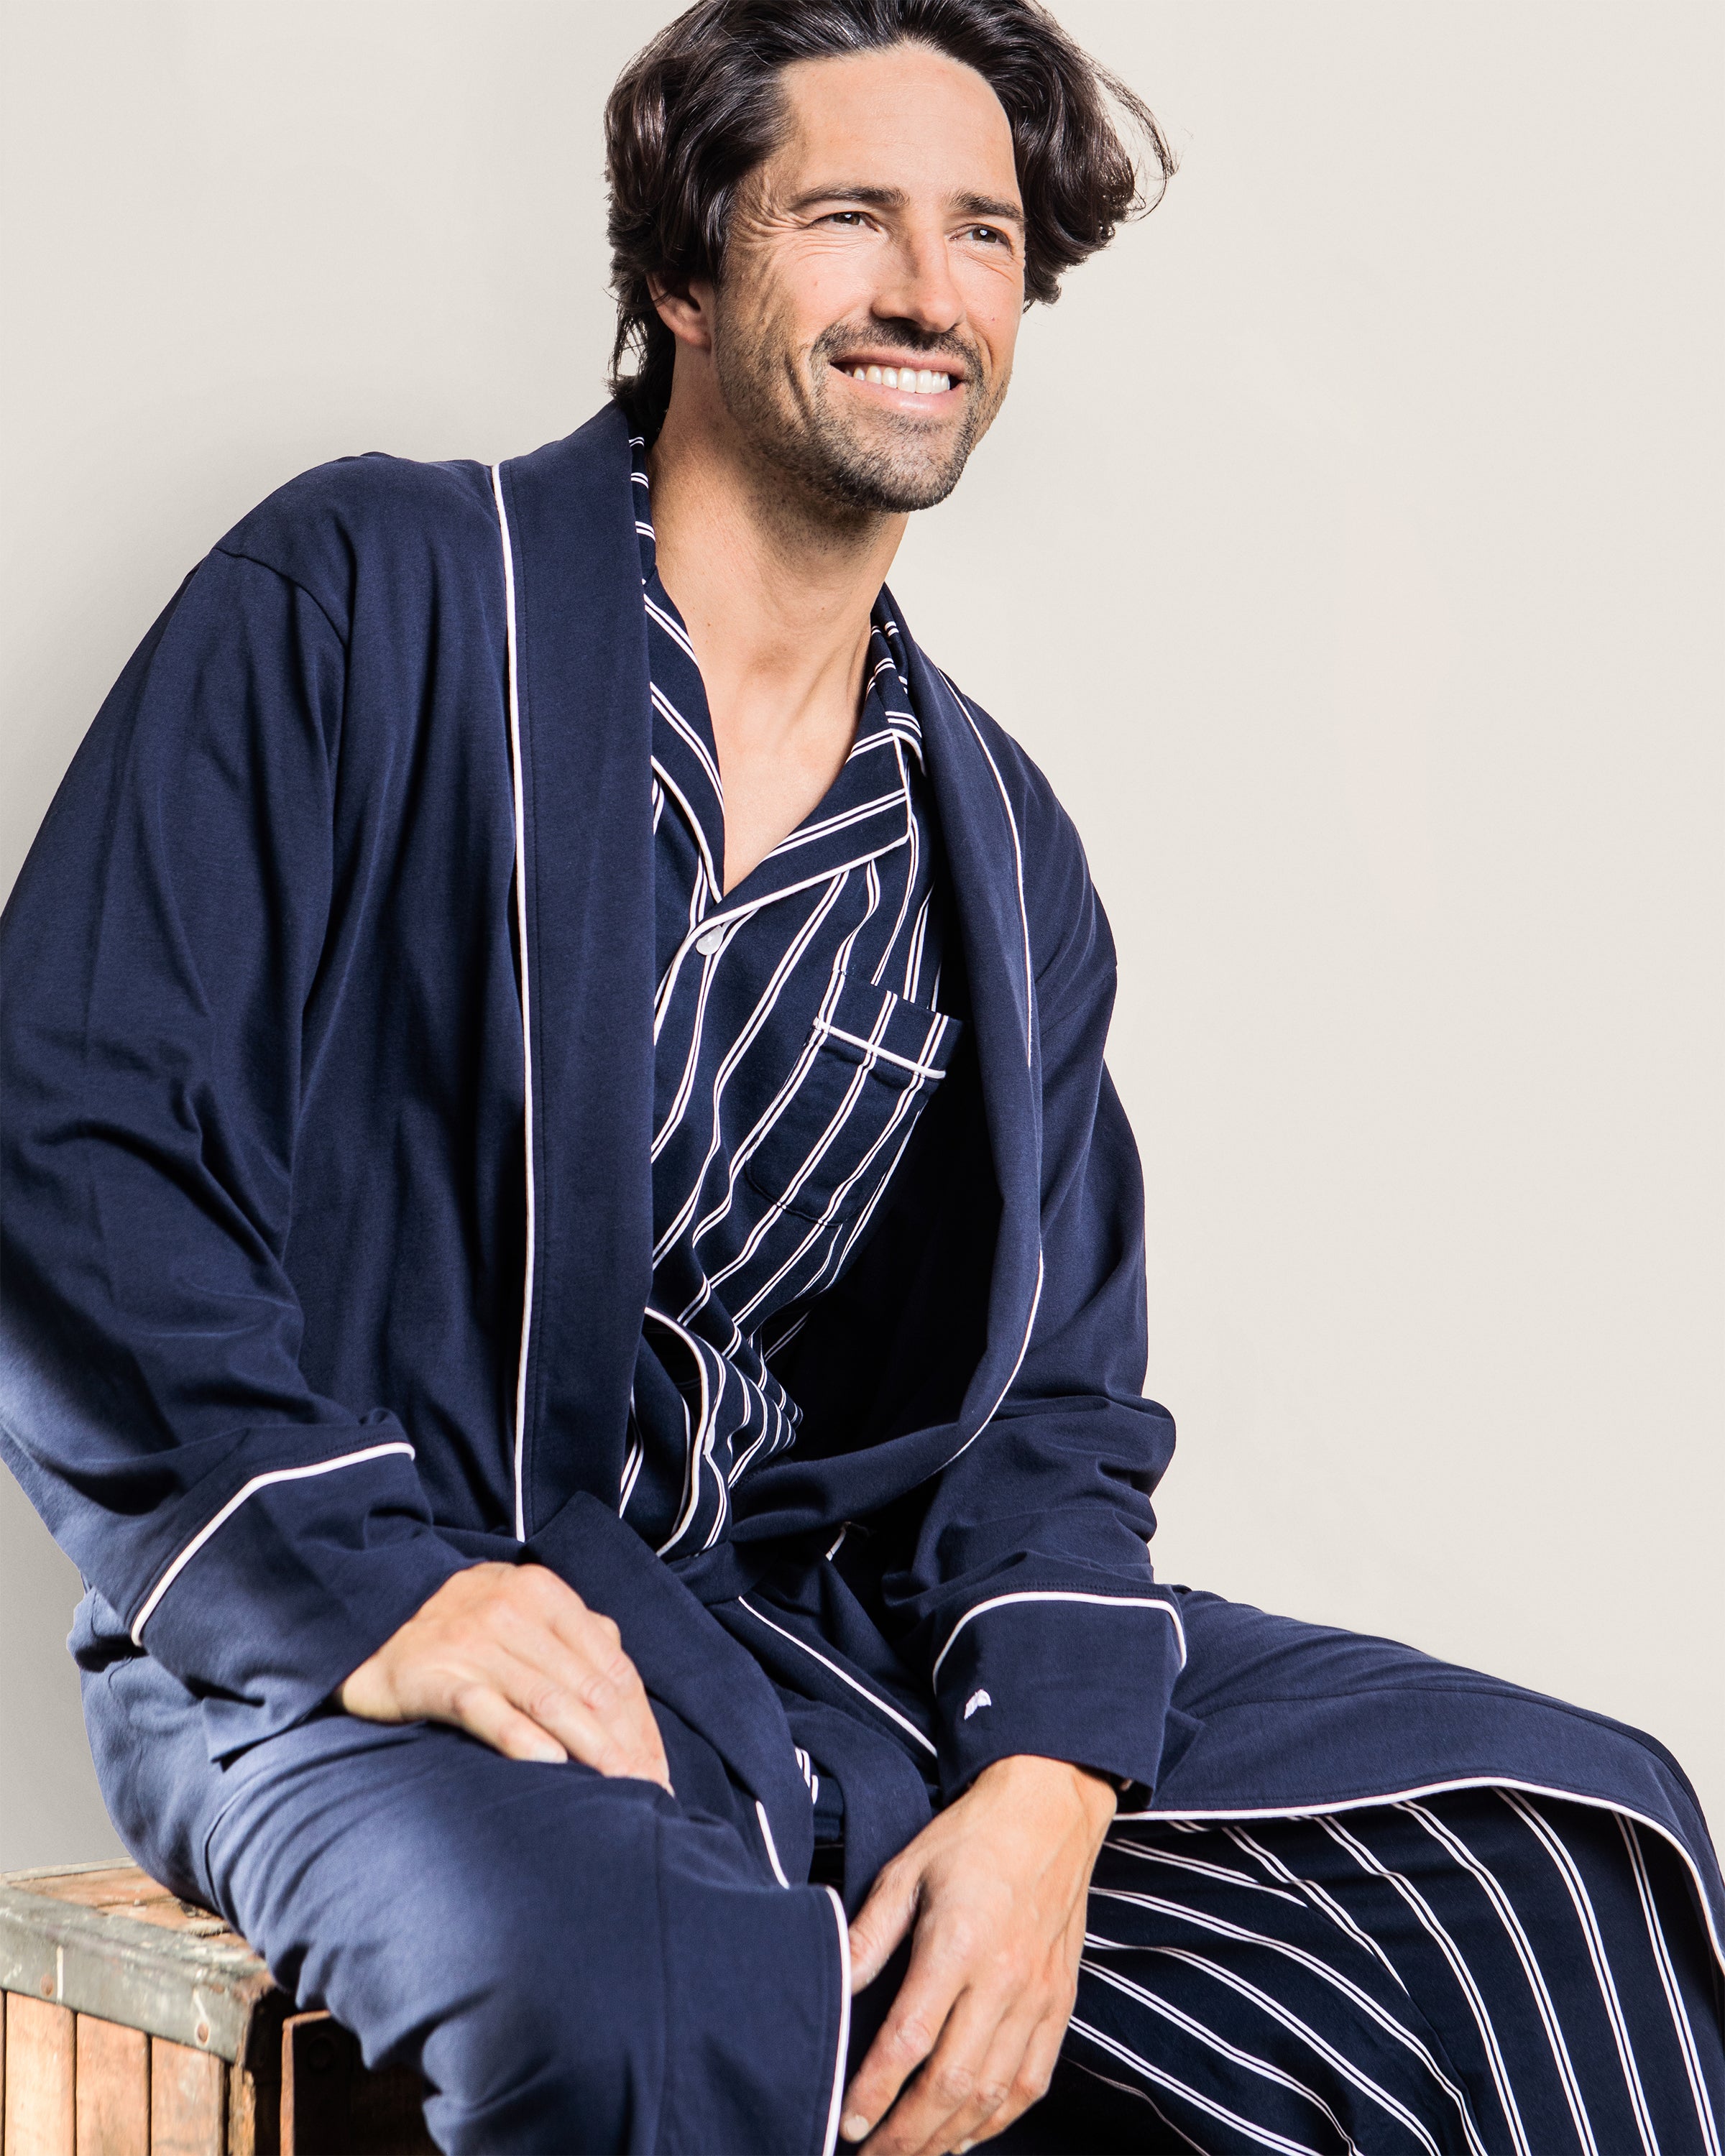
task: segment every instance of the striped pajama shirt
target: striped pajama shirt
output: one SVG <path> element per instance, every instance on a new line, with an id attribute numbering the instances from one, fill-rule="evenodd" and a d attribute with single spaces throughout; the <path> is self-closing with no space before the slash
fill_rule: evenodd
<path id="1" fill-rule="evenodd" d="M 705 692 L 688 634 L 658 576 L 642 444 L 635 440 L 634 475 L 650 675 L 655 927 L 653 1287 L 636 1371 L 620 1512 L 663 1558 L 681 1558 L 711 1547 L 726 1529 L 733 1483 L 795 1441 L 799 1412 L 768 1366 L 813 1297 L 835 1283 L 866 1230 L 919 1117 L 955 1053 L 963 1025 L 937 1008 L 947 927 L 921 764 L 922 737 L 893 649 L 896 630 L 883 603 L 876 608 L 865 663 L 864 710 L 845 765 L 818 808 L 727 894 L 723 888 L 724 794 Z"/>

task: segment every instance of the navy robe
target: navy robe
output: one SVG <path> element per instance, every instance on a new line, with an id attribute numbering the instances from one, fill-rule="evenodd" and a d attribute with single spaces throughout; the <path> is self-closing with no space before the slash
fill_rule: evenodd
<path id="1" fill-rule="evenodd" d="M 1380 1641 L 1304 1628 L 1154 1579 L 1150 1496 L 1173 1444 L 1168 1416 L 1146 1399 L 1142 1196 L 1132 1137 L 1103 1064 L 1115 960 L 1076 833 L 1030 760 L 904 638 L 958 917 L 968 1034 L 859 1258 L 773 1368 L 804 1414 L 798 1445 L 742 1477 L 723 1542 L 663 1564 L 617 1516 L 632 1374 L 650 1278 L 653 923 L 647 666 L 624 420 L 610 408 L 569 439 L 496 468 L 352 459 L 305 475 L 261 506 L 194 571 L 135 656 L 74 761 L 7 910 L 0 1445 L 89 1588 L 74 1643 L 90 1676 L 149 1656 L 197 1701 L 207 1756 L 222 1761 L 303 1720 L 457 1568 L 481 1556 L 536 1558 L 614 1616 L 652 1695 L 709 1743 L 770 1825 L 774 1865 L 806 1876 L 813 1835 L 797 1745 L 837 1774 L 846 1799 L 846 1897 L 989 1760 L 1024 1751 L 1076 1760 L 1129 1784 L 1125 1806 L 1189 1819 L 1297 1811 L 1472 1782 L 1511 1782 L 1626 1810 L 1685 1853 L 1719 1947 L 1725 1897 L 1693 1791 L 1661 1747 L 1621 1725 Z"/>

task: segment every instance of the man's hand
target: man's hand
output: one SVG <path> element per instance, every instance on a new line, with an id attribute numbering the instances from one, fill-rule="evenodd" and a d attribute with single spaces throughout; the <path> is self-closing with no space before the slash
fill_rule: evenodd
<path id="1" fill-rule="evenodd" d="M 511 1758 L 557 1764 L 573 1758 L 607 1776 L 639 1777 L 671 1789 L 661 1738 L 638 1672 L 621 1646 L 619 1629 L 611 1619 L 589 1609 L 562 1580 L 545 1567 L 487 1563 L 455 1573 L 339 1688 L 338 1702 L 350 1714 L 387 1724 L 429 1719 L 461 1728 Z"/>
<path id="2" fill-rule="evenodd" d="M 1022 1755 L 997 1762 L 881 1871 L 851 1931 L 854 1991 L 866 1988 L 914 1923 L 910 1967 L 891 2010 L 845 2098 L 840 2131 L 848 2141 L 867 2139 L 866 2156 L 944 2156 L 1002 2130 L 1046 2092 L 1074 2002 L 1091 1873 L 1115 1809 L 1115 1791 L 1101 1779 L 1063 1763 Z"/>

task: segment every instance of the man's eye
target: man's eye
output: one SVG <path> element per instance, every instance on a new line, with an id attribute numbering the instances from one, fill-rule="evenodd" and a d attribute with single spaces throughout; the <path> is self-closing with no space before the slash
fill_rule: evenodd
<path id="1" fill-rule="evenodd" d="M 866 222 L 864 213 L 856 210 L 829 213 L 826 221 L 834 222 L 859 228 Z"/>
<path id="2" fill-rule="evenodd" d="M 1005 234 L 993 228 L 978 226 L 968 228 L 968 235 L 970 239 L 997 245 L 1008 245 Z"/>

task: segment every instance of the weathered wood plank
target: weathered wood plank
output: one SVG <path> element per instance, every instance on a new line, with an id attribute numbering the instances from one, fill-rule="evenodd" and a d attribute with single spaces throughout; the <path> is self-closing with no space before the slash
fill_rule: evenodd
<path id="1" fill-rule="evenodd" d="M 73 1880 L 87 1875 L 126 1873 L 146 1876 L 137 1866 L 130 1864 L 118 1865 L 111 1858 L 70 1865 L 64 1864 L 26 1869 L 0 1875 L 15 1884 L 57 1880 Z"/>
<path id="2" fill-rule="evenodd" d="M 223 1938 L 241 1945 L 222 1918 L 194 1902 L 182 1900 L 133 1864 L 83 1866 L 6 1875 L 4 1883 L 42 1897 L 116 1915 L 195 1937 Z"/>
<path id="3" fill-rule="evenodd" d="M 255 2023 L 273 2055 L 286 2006 L 259 1958 L 225 1928 L 212 1938 L 136 1920 L 129 1908 L 105 1909 L 43 1894 L 39 1878 L 23 1888 L 0 1878 L 0 1989 L 40 1998 L 215 2054 L 225 2060 L 249 2062 Z M 180 1908 L 171 1898 L 160 1908 Z"/>
<path id="4" fill-rule="evenodd" d="M 298 2056 L 300 2156 L 429 2156 L 419 2076 L 406 2069 L 368 2075 L 354 2040 L 325 2015 L 301 2016 L 300 2050 L 284 2039 L 283 2025 L 293 2008 L 257 1956 L 216 1917 L 172 1894 L 132 1865 L 92 1864 L 0 1876 L 0 2156 L 12 2156 L 19 2144 L 7 2138 L 4 2013 L 6 1988 L 25 1994 L 24 2005 L 75 2013 L 69 2086 L 75 2156 L 283 2156 L 283 2076 Z M 65 2156 L 60 2143 L 43 2141 L 33 2123 L 26 2156 Z M 31 2121 L 44 2101 L 39 2087 L 32 2092 Z"/>
<path id="5" fill-rule="evenodd" d="M 235 2065 L 228 2067 L 227 2127 L 227 2156 L 280 2156 L 280 2082 L 274 2076 L 262 2082 L 244 2066 Z"/>
<path id="6" fill-rule="evenodd" d="M 225 2156 L 226 2070 L 223 2061 L 210 2053 L 157 2037 L 151 2041 L 150 2156 Z"/>
<path id="7" fill-rule="evenodd" d="M 92 2016 L 76 2016 L 75 2079 L 76 2156 L 150 2156 L 150 2039 L 142 2032 Z"/>
<path id="8" fill-rule="evenodd" d="M 7 1874 L 8 1881 L 33 1892 L 90 1907 L 101 1907 L 175 1897 L 136 1865 L 128 1863 L 58 1868 Z"/>
<path id="9" fill-rule="evenodd" d="M 68 2009 L 49 2001 L 14 1994 L 6 2002 L 5 2156 L 75 2156 L 75 2037 L 73 2015 Z"/>

